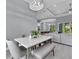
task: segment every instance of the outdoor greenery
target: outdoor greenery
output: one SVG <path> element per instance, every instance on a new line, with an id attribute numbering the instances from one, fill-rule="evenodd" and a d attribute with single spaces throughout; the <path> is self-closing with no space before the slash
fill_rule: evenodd
<path id="1" fill-rule="evenodd" d="M 62 29 L 63 27 L 63 32 L 66 33 L 71 33 L 72 31 L 72 25 L 69 23 L 64 23 Z"/>
<path id="2" fill-rule="evenodd" d="M 56 29 L 55 25 L 51 25 L 50 27 L 50 31 L 53 32 L 57 31 L 56 30 Z"/>

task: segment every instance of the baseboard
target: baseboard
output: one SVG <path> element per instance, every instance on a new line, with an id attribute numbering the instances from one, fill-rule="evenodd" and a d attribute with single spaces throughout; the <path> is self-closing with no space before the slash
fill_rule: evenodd
<path id="1" fill-rule="evenodd" d="M 54 41 L 53 42 L 55 43 L 67 46 L 72 47 L 72 45 L 70 45 L 58 42 Z"/>

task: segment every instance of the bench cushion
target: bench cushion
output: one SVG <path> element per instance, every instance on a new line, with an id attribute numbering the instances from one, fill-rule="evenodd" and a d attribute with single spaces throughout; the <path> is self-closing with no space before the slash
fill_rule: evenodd
<path id="1" fill-rule="evenodd" d="M 54 43 L 50 43 L 45 45 L 41 47 L 40 47 L 37 49 L 32 51 L 31 54 L 35 56 L 40 59 L 44 58 L 48 53 L 54 49 L 55 45 Z"/>

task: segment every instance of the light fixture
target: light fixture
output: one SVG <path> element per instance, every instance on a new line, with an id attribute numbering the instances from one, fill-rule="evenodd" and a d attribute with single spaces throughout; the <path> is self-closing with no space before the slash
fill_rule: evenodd
<path id="1" fill-rule="evenodd" d="M 40 0 L 23 0 L 29 3 L 29 8 L 34 11 L 38 11 L 42 9 L 43 9 L 44 6 L 43 1 L 43 0 L 38 1 Z"/>
<path id="2" fill-rule="evenodd" d="M 33 0 L 32 4 L 31 2 L 30 5 L 30 9 L 34 11 L 38 11 L 42 9 L 43 9 L 44 5 L 44 4 L 37 0 Z"/>

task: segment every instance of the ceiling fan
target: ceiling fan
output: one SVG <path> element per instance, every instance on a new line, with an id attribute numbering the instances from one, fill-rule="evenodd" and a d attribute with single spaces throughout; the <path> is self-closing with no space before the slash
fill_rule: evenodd
<path id="1" fill-rule="evenodd" d="M 38 0 L 26 0 L 24 1 L 29 3 L 29 8 L 34 11 L 38 11 L 42 9 L 43 9 L 44 5 L 43 3 Z"/>

